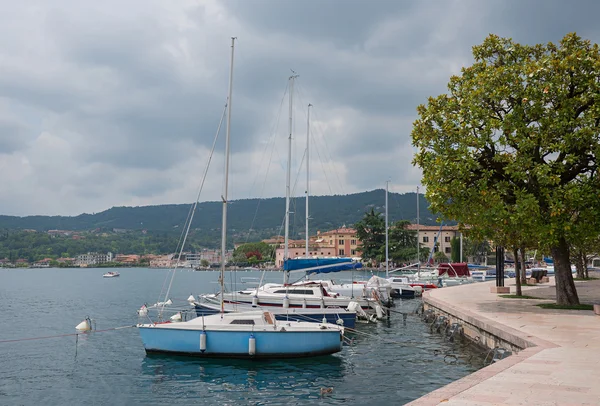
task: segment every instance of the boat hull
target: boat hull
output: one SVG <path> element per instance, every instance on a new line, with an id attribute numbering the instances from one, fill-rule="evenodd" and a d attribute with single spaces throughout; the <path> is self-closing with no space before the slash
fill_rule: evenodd
<path id="1" fill-rule="evenodd" d="M 415 291 L 411 289 L 393 288 L 392 287 L 391 293 L 391 297 L 393 298 L 410 299 L 415 298 Z"/>
<path id="2" fill-rule="evenodd" d="M 279 308 L 269 309 L 275 316 L 276 320 L 281 321 L 299 321 L 322 322 L 324 317 L 330 324 L 339 324 L 341 319 L 343 327 L 354 328 L 356 323 L 356 312 L 351 312 L 344 309 L 340 309 L 336 312 L 327 311 L 307 312 L 302 309 L 286 309 L 286 310 Z M 220 310 L 208 304 L 200 303 L 195 303 L 195 310 L 198 317 L 220 313 Z M 264 308 L 258 307 L 252 308 L 250 307 L 246 310 L 265 310 Z M 228 312 L 227 307 L 224 311 Z"/>
<path id="3" fill-rule="evenodd" d="M 243 358 L 254 359 L 277 358 L 298 358 L 332 354 L 341 351 L 343 342 L 341 333 L 336 330 L 321 332 L 299 332 L 293 331 L 281 332 L 280 327 L 285 328 L 286 323 L 278 323 L 278 330 L 270 331 L 206 331 L 206 350 L 200 350 L 202 330 L 174 329 L 155 327 L 138 327 L 146 353 L 165 353 L 198 357 L 217 358 Z M 255 340 L 255 354 L 251 355 L 249 351 L 249 341 L 252 334 Z"/>

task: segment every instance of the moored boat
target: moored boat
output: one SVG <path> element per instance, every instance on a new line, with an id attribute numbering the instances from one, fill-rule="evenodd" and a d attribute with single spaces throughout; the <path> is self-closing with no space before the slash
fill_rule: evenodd
<path id="1" fill-rule="evenodd" d="M 292 321 L 278 321 L 271 312 L 254 311 L 254 312 L 227 313 L 201 317 L 185 322 L 174 322 L 142 324 L 137 325 L 146 353 L 166 353 L 204 357 L 245 358 L 297 358 L 331 354 L 341 351 L 343 343 L 344 328 L 335 324 Z"/>
<path id="2" fill-rule="evenodd" d="M 104 279 L 105 278 L 119 277 L 120 275 L 120 273 L 115 271 L 110 271 L 103 274 Z"/>
<path id="3" fill-rule="evenodd" d="M 263 306 L 244 303 L 225 303 L 223 309 L 227 313 L 233 312 L 256 311 L 256 310 L 269 311 L 274 314 L 276 320 L 287 321 L 292 321 L 325 322 L 341 325 L 350 328 L 355 328 L 357 314 L 355 310 L 350 310 L 347 308 L 334 307 L 330 308 L 294 308 L 272 307 Z M 196 314 L 199 317 L 219 313 L 221 310 L 219 299 L 203 297 L 200 301 L 194 302 Z"/>

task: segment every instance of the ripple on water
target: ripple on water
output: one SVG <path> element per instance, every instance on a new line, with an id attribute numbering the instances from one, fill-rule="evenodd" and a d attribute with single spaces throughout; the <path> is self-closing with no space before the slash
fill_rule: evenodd
<path id="1" fill-rule="evenodd" d="M 439 334 L 431 334 L 428 327 L 413 313 L 403 322 L 402 314 L 394 313 L 390 322 L 356 325 L 361 334 L 349 334 L 355 343 L 336 355 L 302 360 L 275 361 L 207 360 L 145 354 L 137 330 L 129 329 L 85 335 L 74 337 L 0 344 L 0 404 L 45 405 L 88 404 L 109 405 L 185 405 L 194 404 L 219 405 L 403 404 L 481 368 L 484 356 L 443 340 Z M 88 315 L 96 320 L 98 329 L 129 325 L 137 321 L 135 311 L 143 304 L 157 301 L 167 270 L 122 269 L 120 278 L 102 279 L 102 269 L 39 269 L 35 270 L 13 270 L 0 274 L 0 307 L 3 311 L 0 340 L 68 333 L 74 333 L 74 327 Z M 177 272 L 171 298 L 186 298 L 191 294 L 189 286 L 198 286 L 194 293 L 214 290 L 215 272 Z M 414 313 L 419 301 L 399 301 L 395 310 Z M 443 353 L 463 354 L 455 366 L 444 362 Z M 280 280 L 278 273 L 269 273 L 265 282 Z M 333 388 L 331 393 L 321 395 L 321 388 Z M 260 274 L 248 272 L 242 275 L 260 277 Z M 244 285 L 238 280 L 238 288 Z"/>

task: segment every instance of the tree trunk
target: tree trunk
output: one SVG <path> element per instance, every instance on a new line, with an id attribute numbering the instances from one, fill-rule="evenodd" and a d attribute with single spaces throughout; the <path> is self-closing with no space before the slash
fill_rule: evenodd
<path id="1" fill-rule="evenodd" d="M 521 273 L 520 271 L 521 283 L 522 285 L 526 285 L 527 283 L 526 268 L 524 260 L 522 264 L 523 265 L 521 269 L 520 267 Z M 524 250 L 523 248 L 523 254 L 522 254 L 524 257 Z M 515 260 L 516 262 L 516 259 Z"/>
<path id="2" fill-rule="evenodd" d="M 577 277 L 577 278 L 581 279 L 585 279 L 584 263 L 582 260 L 582 254 L 581 250 L 576 250 L 575 257 L 574 255 L 576 269 Z"/>
<path id="3" fill-rule="evenodd" d="M 516 295 L 518 296 L 522 296 L 522 291 L 521 276 L 519 271 L 520 269 L 518 259 L 518 250 L 515 248 L 513 248 L 513 253 L 515 260 L 515 273 L 516 291 Z"/>
<path id="4" fill-rule="evenodd" d="M 554 261 L 556 288 L 556 299 L 558 305 L 578 305 L 579 301 L 572 274 L 570 266 L 569 255 L 569 247 L 564 237 L 560 237 L 557 244 L 551 249 Z"/>
<path id="5" fill-rule="evenodd" d="M 522 274 L 526 281 L 526 268 L 525 253 L 525 249 L 523 246 L 520 250 L 521 264 Z"/>

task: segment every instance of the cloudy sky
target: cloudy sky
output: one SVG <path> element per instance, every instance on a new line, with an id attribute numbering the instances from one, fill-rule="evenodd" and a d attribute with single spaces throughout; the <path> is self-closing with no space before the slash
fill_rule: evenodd
<path id="1" fill-rule="evenodd" d="M 285 192 L 286 138 L 288 120 L 287 81 L 292 69 L 298 73 L 294 95 L 293 177 L 302 172 L 308 106 L 311 102 L 311 188 L 313 194 L 343 194 L 381 188 L 389 178 L 392 192 L 415 191 L 421 173 L 411 165 L 410 133 L 416 107 L 430 96 L 445 92 L 449 77 L 471 62 L 471 47 L 493 33 L 527 43 L 557 41 L 570 30 L 599 43 L 600 3 L 593 1 L 528 0 L 499 1 L 305 0 L 163 0 L 94 1 L 80 0 L 31 0 L 20 2 L 0 0 L 0 215 L 72 215 L 102 211 L 111 207 L 192 202 L 195 198 L 227 96 L 231 36 L 237 36 L 235 60 L 232 117 L 230 198 L 282 196 Z M 218 200 L 222 190 L 224 131 L 221 132 L 201 200 Z M 301 174 L 295 195 L 303 194 L 305 174 Z"/>

